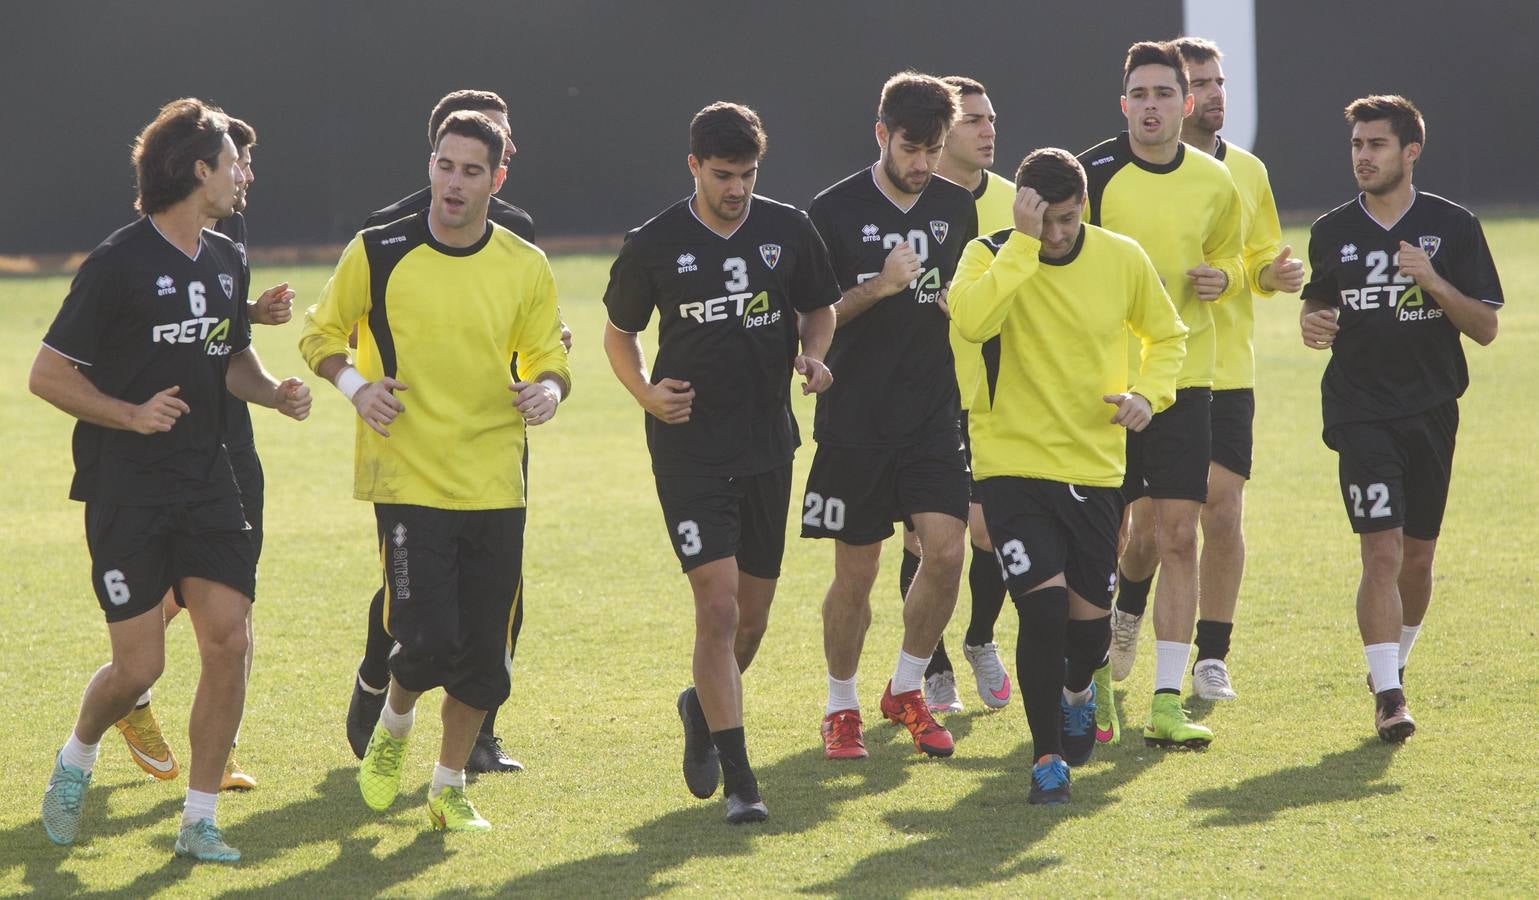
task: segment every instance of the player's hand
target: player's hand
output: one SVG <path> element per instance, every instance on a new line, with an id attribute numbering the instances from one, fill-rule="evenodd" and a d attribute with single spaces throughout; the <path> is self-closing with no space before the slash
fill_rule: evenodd
<path id="1" fill-rule="evenodd" d="M 936 303 L 941 312 L 949 319 L 951 318 L 948 301 L 949 293 L 949 281 L 942 289 L 937 298 Z"/>
<path id="2" fill-rule="evenodd" d="M 1214 301 L 1226 290 L 1229 284 L 1228 275 L 1223 271 L 1203 263 L 1187 271 L 1186 275 L 1195 287 L 1198 298 L 1205 301 Z"/>
<path id="3" fill-rule="evenodd" d="M 1024 187 L 1018 190 L 1012 209 L 1015 229 L 1035 239 L 1040 239 L 1043 225 L 1043 220 L 1048 204 L 1034 188 Z"/>
<path id="4" fill-rule="evenodd" d="M 1303 260 L 1293 257 L 1291 246 L 1284 246 L 1280 252 L 1266 268 L 1271 282 L 1271 290 L 1289 293 L 1296 293 L 1301 289 L 1304 279 L 1304 265 Z"/>
<path id="5" fill-rule="evenodd" d="M 517 381 L 509 385 L 509 390 L 515 393 L 513 404 L 520 412 L 526 425 L 533 426 L 542 424 L 553 418 L 560 401 L 555 389 L 544 382 Z"/>
<path id="6" fill-rule="evenodd" d="M 1120 425 L 1133 432 L 1139 432 L 1145 429 L 1152 419 L 1152 409 L 1147 399 L 1137 393 L 1126 393 L 1103 395 L 1103 401 L 1116 407 L 1117 411 L 1111 420 L 1111 424 Z"/>
<path id="7" fill-rule="evenodd" d="M 1424 288 L 1435 288 L 1443 279 L 1433 268 L 1430 257 L 1420 247 L 1401 241 L 1399 246 L 1398 267 L 1401 274 L 1414 279 L 1417 284 Z"/>
<path id="8" fill-rule="evenodd" d="M 572 347 L 573 342 L 573 338 L 571 330 L 565 322 L 561 320 L 560 325 L 560 340 L 565 350 L 569 353 Z"/>
<path id="9" fill-rule="evenodd" d="M 666 424 L 681 424 L 689 421 L 695 392 L 689 382 L 671 378 L 664 378 L 657 383 L 648 386 L 643 396 L 639 400 L 645 411 Z"/>
<path id="10" fill-rule="evenodd" d="M 295 295 L 286 282 L 265 290 L 251 305 L 250 315 L 253 323 L 263 325 L 281 325 L 292 319 L 292 305 Z"/>
<path id="11" fill-rule="evenodd" d="M 371 428 L 384 437 L 390 437 L 387 427 L 405 408 L 403 403 L 393 394 L 397 391 L 406 391 L 408 386 L 394 378 L 384 377 L 361 388 L 353 395 L 352 402 L 359 415 Z"/>
<path id="12" fill-rule="evenodd" d="M 299 377 L 289 377 L 276 386 L 274 408 L 282 414 L 301 422 L 308 417 L 311 406 L 311 393 L 309 388 Z"/>
<path id="13" fill-rule="evenodd" d="M 795 371 L 803 376 L 805 380 L 802 389 L 803 395 L 818 394 L 828 389 L 832 385 L 834 380 L 832 372 L 827 367 L 822 360 L 804 355 L 798 355 L 794 361 Z"/>
<path id="14" fill-rule="evenodd" d="M 190 407 L 177 396 L 180 390 L 179 386 L 174 386 L 159 392 L 142 404 L 135 406 L 130 414 L 130 429 L 140 434 L 145 435 L 170 431 L 180 416 L 190 411 Z"/>
<path id="15" fill-rule="evenodd" d="M 898 292 L 919 277 L 922 271 L 922 265 L 912 246 L 905 240 L 893 248 L 887 256 L 880 277 L 884 286 L 884 295 L 890 295 Z"/>
<path id="16" fill-rule="evenodd" d="M 1303 343 L 1311 349 L 1326 349 L 1331 346 L 1340 328 L 1337 318 L 1337 309 L 1324 309 L 1308 313 L 1301 317 L 1301 332 Z"/>

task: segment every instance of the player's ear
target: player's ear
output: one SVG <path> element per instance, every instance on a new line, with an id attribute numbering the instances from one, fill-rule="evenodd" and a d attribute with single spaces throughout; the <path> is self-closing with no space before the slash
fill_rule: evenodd
<path id="1" fill-rule="evenodd" d="M 508 172 L 506 165 L 498 165 L 494 171 L 492 183 L 491 193 L 496 194 L 501 188 L 505 182 Z"/>
<path id="2" fill-rule="evenodd" d="M 691 153 L 687 155 L 687 165 L 693 178 L 700 179 L 701 174 L 700 170 L 701 166 L 701 161 Z"/>
<path id="3" fill-rule="evenodd" d="M 1422 150 L 1422 144 L 1418 142 L 1413 142 L 1405 147 L 1405 157 L 1407 162 L 1414 163 L 1419 160 Z"/>
<path id="4" fill-rule="evenodd" d="M 875 125 L 875 138 L 880 147 L 885 149 L 889 141 L 889 135 L 886 127 L 884 123 L 878 120 Z"/>
<path id="5" fill-rule="evenodd" d="M 1183 107 L 1183 117 L 1188 117 L 1194 112 L 1195 98 L 1189 91 L 1185 96 Z"/>
<path id="6" fill-rule="evenodd" d="M 1128 112 L 1128 99 L 1125 94 L 1120 97 L 1120 107 L 1124 116 L 1126 116 Z"/>

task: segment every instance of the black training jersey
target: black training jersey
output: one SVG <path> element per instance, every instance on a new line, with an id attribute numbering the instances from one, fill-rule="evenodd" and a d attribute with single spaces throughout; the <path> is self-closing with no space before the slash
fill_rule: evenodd
<path id="1" fill-rule="evenodd" d="M 655 473 L 663 475 L 752 475 L 787 465 L 800 441 L 790 406 L 790 376 L 799 338 L 797 312 L 810 312 L 834 304 L 841 296 L 822 241 L 805 214 L 791 206 L 754 194 L 735 231 L 725 238 L 703 224 L 687 197 L 630 233 L 613 267 L 604 300 L 613 327 L 635 334 L 646 329 L 655 308 L 660 318 L 659 347 L 651 375 L 653 383 L 669 377 L 689 382 L 695 391 L 690 421 L 672 426 L 645 414 L 645 427 Z"/>
<path id="2" fill-rule="evenodd" d="M 1499 307 L 1504 301 L 1498 275 L 1478 219 L 1470 211 L 1439 196 L 1418 192 L 1401 219 L 1386 228 L 1369 215 L 1360 196 L 1323 216 L 1312 225 L 1309 252 L 1311 279 L 1300 296 L 1338 309 L 1339 330 L 1321 384 L 1325 427 L 1347 422 L 1382 420 L 1414 415 L 1461 396 L 1469 379 L 1459 333 L 1432 296 L 1397 269 L 1401 240 L 1427 252 L 1436 271 L 1466 295 Z"/>
<path id="3" fill-rule="evenodd" d="M 250 449 L 255 446 L 250 412 L 246 403 L 226 390 L 225 429 L 225 442 L 227 449 L 233 452 Z M 247 229 L 243 214 L 235 211 L 230 217 L 216 221 L 213 229 L 231 240 L 239 254 L 242 271 L 238 283 L 236 298 L 244 306 L 249 298 L 250 276 L 249 262 L 246 251 Z M 250 320 L 246 316 L 247 342 L 250 340 Z"/>
<path id="4" fill-rule="evenodd" d="M 492 195 L 488 208 L 488 219 L 512 231 L 516 235 L 531 243 L 535 243 L 535 229 L 531 214 Z M 364 227 L 371 228 L 390 223 L 428 209 L 431 203 L 431 189 L 426 187 L 392 204 L 370 214 Z"/>
<path id="5" fill-rule="evenodd" d="M 874 168 L 866 168 L 823 191 L 812 202 L 809 213 L 828 249 L 841 291 L 849 289 L 879 274 L 891 249 L 907 241 L 922 263 L 922 274 L 904 290 L 883 299 L 836 331 L 827 359 L 836 383 L 817 398 L 815 437 L 822 444 L 862 447 L 900 447 L 959 421 L 960 405 L 947 317 L 937 301 L 952 278 L 964 247 L 977 235 L 977 204 L 971 192 L 937 175 L 906 212 L 879 189 Z"/>
<path id="6" fill-rule="evenodd" d="M 78 421 L 73 436 L 75 474 L 70 493 L 71 499 L 120 505 L 152 506 L 201 501 L 235 493 L 236 487 L 222 440 L 227 357 L 250 347 L 244 302 L 239 299 L 242 259 L 230 240 L 205 228 L 196 257 L 189 257 L 163 237 L 148 217 L 112 233 L 82 264 L 43 344 L 78 365 L 82 373 L 104 394 L 138 405 L 164 389 L 179 386 L 178 395 L 190 408 L 168 432 L 144 435 Z"/>

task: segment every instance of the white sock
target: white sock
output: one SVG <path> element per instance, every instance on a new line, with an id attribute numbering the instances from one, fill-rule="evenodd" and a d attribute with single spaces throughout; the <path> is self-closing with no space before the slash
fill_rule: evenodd
<path id="1" fill-rule="evenodd" d="M 414 707 L 404 713 L 396 713 L 388 701 L 382 707 L 379 721 L 386 729 L 390 736 L 398 740 L 403 739 L 409 734 L 414 722 Z"/>
<path id="2" fill-rule="evenodd" d="M 151 703 L 151 689 L 147 689 L 137 700 L 135 706 L 136 709 L 146 706 Z"/>
<path id="3" fill-rule="evenodd" d="M 370 694 L 377 695 L 384 693 L 387 689 L 388 685 L 386 687 L 376 688 L 370 685 L 363 679 L 361 675 L 357 675 L 357 682 L 361 689 Z"/>
<path id="4" fill-rule="evenodd" d="M 1402 688 L 1398 672 L 1398 665 L 1400 645 L 1388 642 L 1364 646 L 1364 652 L 1376 694 L 1387 690 Z"/>
<path id="5" fill-rule="evenodd" d="M 923 685 L 924 673 L 930 662 L 930 657 L 920 658 L 912 656 L 900 649 L 897 665 L 891 681 L 891 688 L 894 695 L 921 689 Z"/>
<path id="6" fill-rule="evenodd" d="M 463 790 L 466 783 L 465 773 L 463 769 L 459 770 L 452 770 L 440 764 L 435 764 L 430 789 L 430 796 L 437 796 L 444 788 L 453 787 Z"/>
<path id="7" fill-rule="evenodd" d="M 78 768 L 87 773 L 91 773 L 99 751 L 99 743 L 87 745 L 80 741 L 72 731 L 66 743 L 61 750 L 61 757 L 64 764 Z"/>
<path id="8" fill-rule="evenodd" d="M 217 794 L 193 790 L 189 789 L 186 796 L 182 821 L 183 826 L 194 824 L 203 819 L 215 820 Z"/>
<path id="9" fill-rule="evenodd" d="M 1082 690 L 1077 692 L 1068 690 L 1067 688 L 1063 689 L 1063 695 L 1067 703 L 1072 706 L 1081 706 L 1088 702 L 1091 698 L 1092 684 L 1087 686 Z"/>
<path id="10" fill-rule="evenodd" d="M 1180 693 L 1184 676 L 1187 670 L 1191 647 L 1190 643 L 1156 640 L 1156 664 L 1155 691 L 1173 691 Z"/>
<path id="11" fill-rule="evenodd" d="M 853 674 L 849 679 L 837 679 L 829 673 L 828 678 L 828 698 L 825 710 L 825 715 L 844 710 L 858 710 L 859 706 L 856 688 L 856 678 Z"/>
<path id="12" fill-rule="evenodd" d="M 1403 669 L 1406 665 L 1410 654 L 1418 636 L 1421 626 L 1410 626 L 1402 625 L 1398 656 L 1398 667 Z"/>

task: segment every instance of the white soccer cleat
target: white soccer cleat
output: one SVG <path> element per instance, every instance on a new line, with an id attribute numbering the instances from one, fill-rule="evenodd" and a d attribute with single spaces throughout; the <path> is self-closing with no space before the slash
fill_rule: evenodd
<path id="1" fill-rule="evenodd" d="M 1192 680 L 1194 693 L 1197 698 L 1207 701 L 1226 701 L 1236 699 L 1237 695 L 1232 686 L 1225 662 L 1218 659 L 1206 659 L 1198 661 L 1194 668 Z"/>
<path id="2" fill-rule="evenodd" d="M 990 642 L 983 645 L 973 646 L 964 644 L 964 655 L 972 667 L 979 696 L 987 708 L 998 709 L 1008 706 L 1012 693 L 1010 677 L 998 655 L 997 643 Z"/>
<path id="3" fill-rule="evenodd" d="M 933 713 L 960 712 L 964 709 L 957 690 L 955 675 L 952 671 L 934 673 L 926 678 L 924 692 L 928 708 Z"/>
<path id="4" fill-rule="evenodd" d="M 1138 639 L 1142 621 L 1144 616 L 1134 616 L 1121 612 L 1114 605 L 1111 616 L 1111 626 L 1112 638 L 1109 652 L 1113 680 L 1119 682 L 1126 679 L 1132 670 L 1136 659 Z"/>

